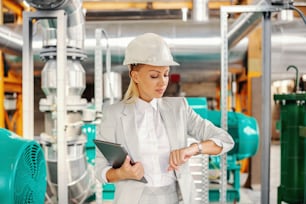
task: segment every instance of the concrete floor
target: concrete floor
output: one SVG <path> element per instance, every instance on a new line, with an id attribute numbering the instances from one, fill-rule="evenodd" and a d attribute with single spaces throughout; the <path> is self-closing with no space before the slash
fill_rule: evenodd
<path id="1" fill-rule="evenodd" d="M 280 184 L 280 146 L 278 142 L 272 142 L 271 146 L 270 157 L 270 197 L 270 204 L 277 204 L 277 189 Z M 253 189 L 241 188 L 241 199 L 239 203 L 244 204 L 261 204 L 261 186 L 259 185 L 252 185 Z"/>

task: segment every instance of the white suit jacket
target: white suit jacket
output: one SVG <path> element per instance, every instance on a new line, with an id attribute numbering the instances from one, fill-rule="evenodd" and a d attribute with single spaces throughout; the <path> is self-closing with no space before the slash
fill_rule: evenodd
<path id="1" fill-rule="evenodd" d="M 231 136 L 224 130 L 215 126 L 207 120 L 202 119 L 199 115 L 195 113 L 191 107 L 187 103 L 185 99 L 181 97 L 164 97 L 159 99 L 158 100 L 158 105 L 169 139 L 171 150 L 182 148 L 188 145 L 187 141 L 188 137 L 192 137 L 197 140 L 201 141 L 210 139 L 217 142 L 223 147 L 222 154 L 233 148 L 234 142 Z M 100 130 L 99 139 L 106 140 L 112 142 L 119 143 L 125 146 L 132 158 L 136 161 L 140 160 L 138 137 L 136 129 L 135 114 L 135 103 L 127 104 L 123 102 L 120 102 L 109 106 L 103 110 L 103 115 Z M 114 203 L 123 204 L 137 204 L 140 197 L 145 186 L 145 184 L 137 181 L 129 180 L 115 182 L 116 190 Z M 181 166 L 178 171 L 175 172 L 183 199 L 183 203 L 187 204 L 191 204 L 195 203 L 196 192 L 195 187 L 188 163 Z M 101 175 L 104 168 L 109 167 L 108 163 L 101 153 L 97 150 L 95 166 L 97 178 L 102 182 L 104 182 Z"/>

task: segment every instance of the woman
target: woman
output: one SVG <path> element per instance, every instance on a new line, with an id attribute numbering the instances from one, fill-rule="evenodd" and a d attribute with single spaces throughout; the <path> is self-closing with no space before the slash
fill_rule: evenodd
<path id="1" fill-rule="evenodd" d="M 199 117 L 187 104 L 186 99 L 179 97 L 162 97 L 168 85 L 170 66 L 177 66 L 165 41 L 158 35 L 151 33 L 147 33 L 137 37 L 129 43 L 125 55 L 124 65 L 128 65 L 130 73 L 130 84 L 123 100 L 104 109 L 101 127 L 101 139 L 122 144 L 129 153 L 123 165 L 117 169 L 112 168 L 101 154 L 97 152 L 96 169 L 97 178 L 104 182 L 112 182 L 116 184 L 115 203 L 124 204 L 147 204 L 151 203 L 166 204 L 175 204 L 179 203 L 192 204 L 196 195 L 195 187 L 187 161 L 194 155 L 202 154 L 219 155 L 229 151 L 235 145 L 229 134 L 223 130 L 216 127 L 210 122 Z M 188 146 L 187 141 L 188 136 L 199 141 Z M 145 176 L 147 183 L 139 182 Z M 132 157 L 135 162 L 134 164 L 129 163 Z"/>

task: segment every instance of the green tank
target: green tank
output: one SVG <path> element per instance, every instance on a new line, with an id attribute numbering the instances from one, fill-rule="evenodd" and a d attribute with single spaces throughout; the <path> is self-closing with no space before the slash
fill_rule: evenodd
<path id="1" fill-rule="evenodd" d="M 281 204 L 282 201 L 292 204 L 304 203 L 305 170 L 305 147 L 306 128 L 305 124 L 306 122 L 306 108 L 305 104 L 306 98 L 306 93 L 297 93 L 295 94 L 282 94 L 274 95 L 274 99 L 280 106 L 280 134 L 281 156 L 280 167 L 281 165 L 280 185 L 278 188 L 278 204 Z"/>

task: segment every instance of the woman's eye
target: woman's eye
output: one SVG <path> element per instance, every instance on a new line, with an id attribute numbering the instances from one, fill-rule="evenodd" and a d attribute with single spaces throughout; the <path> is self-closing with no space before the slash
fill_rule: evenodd
<path id="1" fill-rule="evenodd" d="M 165 77 L 169 77 L 169 75 L 167 74 L 165 75 L 163 76 Z"/>
<path id="2" fill-rule="evenodd" d="M 151 75 L 151 78 L 155 78 L 154 79 L 159 77 L 157 76 L 159 75 Z"/>

